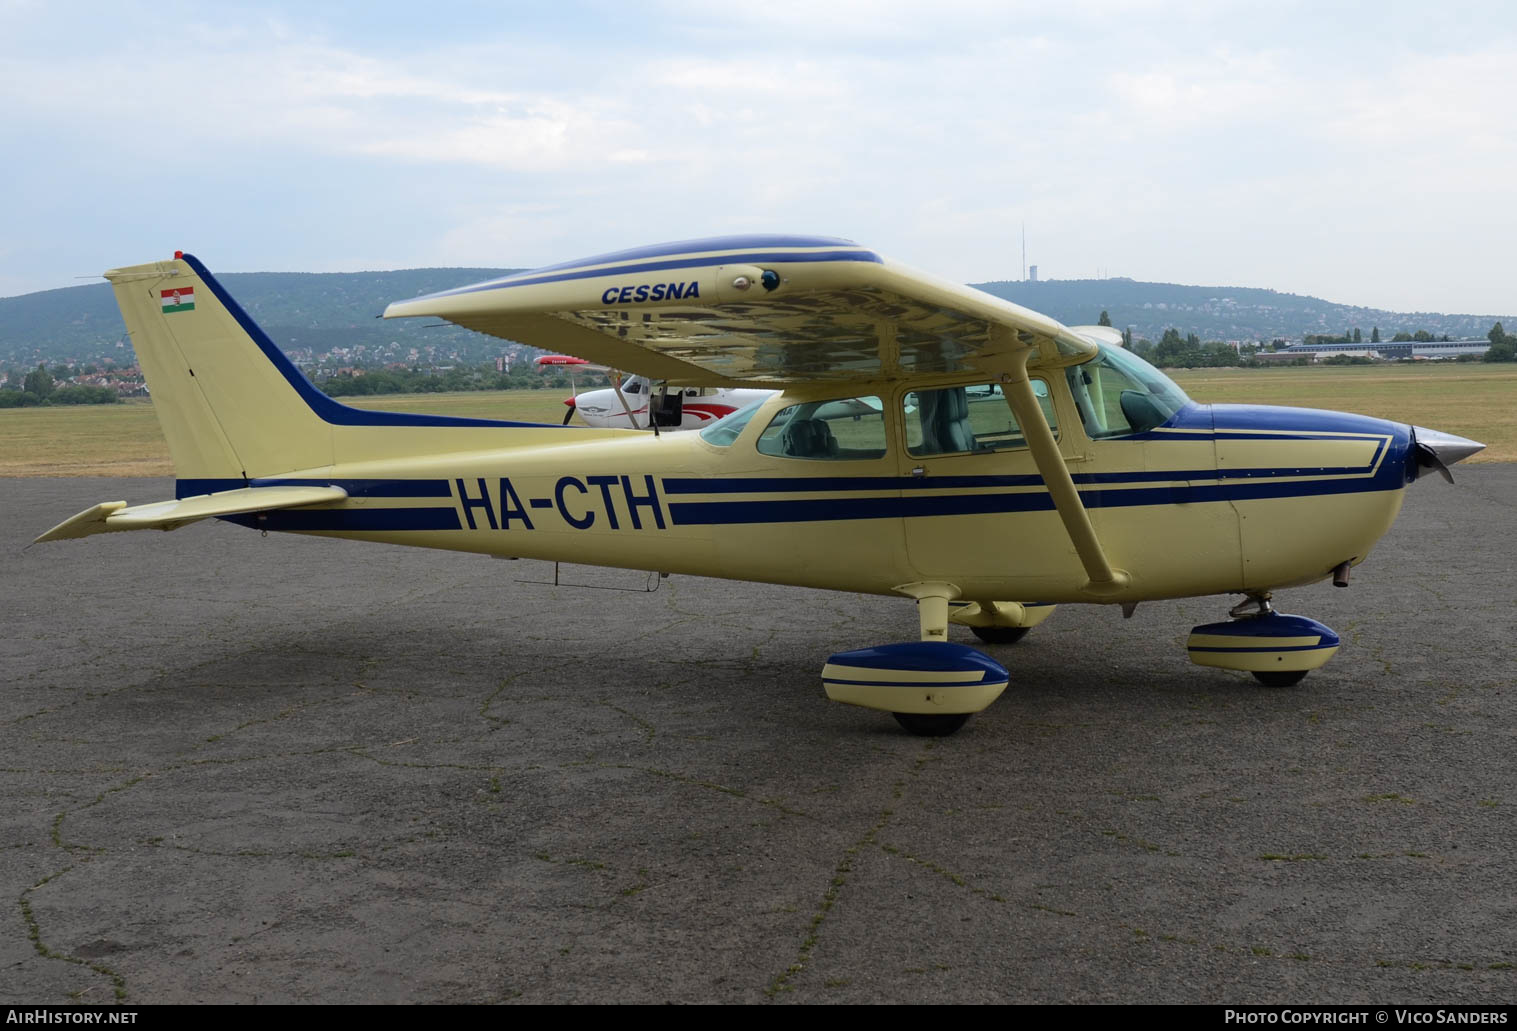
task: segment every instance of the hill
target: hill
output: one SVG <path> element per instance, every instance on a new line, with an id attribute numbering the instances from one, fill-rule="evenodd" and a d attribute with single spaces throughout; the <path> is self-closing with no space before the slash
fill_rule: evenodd
<path id="1" fill-rule="evenodd" d="M 1307 334 L 1340 334 L 1358 327 L 1367 341 L 1372 328 L 1378 327 L 1386 340 L 1396 333 L 1424 329 L 1439 337 L 1447 334 L 1454 339 L 1484 337 L 1495 321 L 1503 320 L 1510 326 L 1513 316 L 1448 314 L 1423 312 L 1404 313 L 1336 303 L 1315 297 L 1257 288 L 1192 286 L 1116 278 L 1099 280 L 1007 281 L 974 284 L 981 290 L 1044 313 L 1066 324 L 1092 324 L 1104 309 L 1115 327 L 1131 327 L 1135 338 L 1157 340 L 1171 326 L 1183 334 L 1194 333 L 1204 340 L 1268 341 L 1279 337 L 1297 343 Z"/>
<path id="2" fill-rule="evenodd" d="M 352 364 L 378 365 L 388 361 L 406 361 L 412 348 L 436 361 L 485 361 L 503 350 L 499 341 L 456 327 L 412 320 L 377 321 L 388 302 L 509 274 L 515 269 L 461 268 L 428 268 L 393 271 L 350 273 L 234 273 L 217 275 L 232 295 L 288 354 L 305 364 L 334 351 L 347 351 Z M 125 365 L 132 361 L 124 327 L 109 284 L 103 282 L 0 299 L 0 361 L 9 366 L 33 367 L 39 362 L 72 364 L 111 358 Z"/>
<path id="3" fill-rule="evenodd" d="M 379 272 L 341 273 L 230 273 L 220 277 L 232 294 L 295 360 L 310 368 L 402 362 L 432 365 L 489 361 L 504 350 L 500 341 L 454 327 L 413 320 L 376 321 L 388 302 L 508 274 L 515 269 L 429 268 Z M 1388 339 L 1395 332 L 1425 329 L 1436 336 L 1483 337 L 1497 319 L 1517 326 L 1517 316 L 1398 313 L 1257 288 L 1191 286 L 1118 279 L 979 283 L 977 288 L 1047 314 L 1067 324 L 1093 324 L 1105 309 L 1116 327 L 1131 327 L 1135 337 L 1157 340 L 1168 327 L 1208 340 L 1300 340 L 1305 334 L 1338 333 L 1360 327 L 1366 340 L 1374 326 Z M 0 363 L 7 367 L 96 362 L 107 357 L 131 365 L 125 333 L 108 284 L 102 283 L 0 298 Z"/>

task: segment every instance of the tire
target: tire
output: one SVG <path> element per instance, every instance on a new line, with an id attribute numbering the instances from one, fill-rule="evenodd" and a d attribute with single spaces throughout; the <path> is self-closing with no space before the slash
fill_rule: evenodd
<path id="1" fill-rule="evenodd" d="M 978 639 L 989 644 L 1002 645 L 1008 645 L 1013 644 L 1020 640 L 1030 631 L 1031 627 L 974 626 L 970 626 L 971 630 Z"/>
<path id="2" fill-rule="evenodd" d="M 892 714 L 900 726 L 912 735 L 927 737 L 944 737 L 952 734 L 961 728 L 968 720 L 971 714 L 922 714 L 897 712 Z"/>
<path id="3" fill-rule="evenodd" d="M 1253 671 L 1253 676 L 1263 685 L 1269 687 L 1288 687 L 1297 684 L 1306 676 L 1308 671 Z"/>

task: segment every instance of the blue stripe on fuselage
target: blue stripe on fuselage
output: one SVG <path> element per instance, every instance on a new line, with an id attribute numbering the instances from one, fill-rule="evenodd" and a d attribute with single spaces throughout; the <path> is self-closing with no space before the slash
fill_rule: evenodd
<path id="1" fill-rule="evenodd" d="M 1160 426 L 1148 432 L 1120 438 L 1124 440 L 1175 440 L 1174 431 L 1200 431 L 1185 433 L 1185 439 L 1256 439 L 1262 434 L 1268 439 L 1348 439 L 1378 435 L 1394 436 L 1398 429 L 1405 431 L 1405 425 L 1358 414 L 1326 410 L 1267 405 L 1203 404 L 1193 402 L 1183 407 Z"/>
<path id="2" fill-rule="evenodd" d="M 1047 491 L 927 495 L 874 498 L 854 497 L 748 501 L 668 502 L 671 525 L 682 526 L 809 522 L 1037 512 L 1054 510 Z M 1399 489 L 1400 481 L 1389 485 L 1380 476 L 1350 479 L 1336 478 L 1307 481 L 1249 481 L 1200 486 L 1173 486 L 1079 491 L 1086 508 L 1119 508 L 1275 498 L 1309 497 Z M 393 508 L 389 509 L 293 509 L 224 517 L 228 521 L 259 529 L 286 531 L 423 531 L 458 530 L 462 527 L 454 507 Z M 368 494 L 372 497 L 402 496 L 398 494 Z M 404 496 L 430 496 L 419 493 Z"/>
<path id="3" fill-rule="evenodd" d="M 248 487 L 311 486 L 337 486 L 345 490 L 350 497 L 398 498 L 446 498 L 452 496 L 450 479 L 342 479 L 320 478 L 255 478 L 250 481 L 226 478 L 208 479 L 176 479 L 175 496 L 180 499 Z"/>
<path id="4" fill-rule="evenodd" d="M 1173 441 L 1239 437 L 1258 440 L 1298 439 L 1357 440 L 1375 444 L 1374 453 L 1362 467 L 1313 466 L 1077 473 L 1073 477 L 1087 508 L 1115 508 L 1319 496 L 1401 489 L 1410 432 L 1402 425 L 1342 413 L 1266 407 L 1188 405 L 1160 430 L 1143 435 L 1145 439 Z M 662 493 L 692 499 L 667 502 L 673 525 L 719 525 L 900 518 L 1048 511 L 1054 507 L 1039 475 L 1038 474 L 922 477 L 871 476 L 688 478 L 664 477 Z M 453 508 L 281 510 L 258 516 L 231 517 L 231 521 L 269 529 L 356 530 L 438 530 L 462 528 Z M 180 498 L 249 486 L 337 485 L 356 498 L 452 498 L 450 479 L 340 479 L 272 477 L 246 482 L 234 479 L 179 480 L 175 495 Z M 739 500 L 694 500 L 694 496 L 712 497 L 801 493 L 844 496 Z M 1226 416 L 1214 430 L 1213 411 Z M 898 496 L 859 497 L 864 493 L 894 493 Z M 1165 435 L 1162 429 L 1198 432 Z"/>
<path id="5" fill-rule="evenodd" d="M 671 495 L 837 492 L 871 492 L 897 490 L 926 491 L 932 490 L 1042 487 L 1045 483 L 1039 474 L 1014 475 L 907 477 L 851 477 L 739 478 L 729 480 L 666 478 L 663 483 L 665 493 Z M 1231 469 L 1204 469 L 1073 474 L 1072 479 L 1078 485 L 1105 485 L 1120 486 L 1126 484 L 1294 477 L 1363 476 L 1370 472 L 1385 444 L 1381 441 L 1374 457 L 1366 466 L 1340 467 L 1294 467 Z"/>
<path id="6" fill-rule="evenodd" d="M 1047 491 L 1019 492 L 873 498 L 831 498 L 759 501 L 669 502 L 673 525 L 708 525 L 922 517 L 1045 511 L 1055 508 Z M 1360 477 L 1351 479 L 1335 478 L 1310 481 L 1251 481 L 1198 486 L 1177 485 L 1154 488 L 1083 490 L 1079 492 L 1083 504 L 1090 509 L 1319 496 L 1392 490 L 1402 487 L 1399 477 L 1389 484 L 1384 476 Z"/>
<path id="7" fill-rule="evenodd" d="M 295 532 L 358 532 L 459 530 L 460 526 L 457 511 L 450 506 L 424 508 L 370 509 L 288 509 L 220 517 L 229 522 L 261 530 Z"/>

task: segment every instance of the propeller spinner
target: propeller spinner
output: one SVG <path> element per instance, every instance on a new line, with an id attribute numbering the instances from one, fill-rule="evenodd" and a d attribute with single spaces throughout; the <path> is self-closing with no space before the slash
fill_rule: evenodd
<path id="1" fill-rule="evenodd" d="M 1454 480 L 1447 467 L 1485 449 L 1485 444 L 1451 434 L 1414 425 L 1412 431 L 1415 459 L 1417 466 L 1415 478 L 1419 478 L 1434 469 L 1450 483 Z"/>

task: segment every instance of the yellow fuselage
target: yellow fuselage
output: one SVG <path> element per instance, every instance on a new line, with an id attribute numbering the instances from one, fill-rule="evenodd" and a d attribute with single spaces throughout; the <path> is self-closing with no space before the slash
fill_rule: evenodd
<path id="1" fill-rule="evenodd" d="M 1408 428 L 1361 417 L 1293 409 L 1191 406 L 1177 423 L 1131 439 L 1092 440 L 1083 435 L 1067 394 L 1055 380 L 1051 394 L 1063 430 L 1058 444 L 1107 553 L 1132 579 L 1122 590 L 1089 595 L 1082 567 L 1026 449 L 914 459 L 903 446 L 898 415 L 886 420 L 892 439 L 884 457 L 847 461 L 806 460 L 761 454 L 753 444 L 771 414 L 795 402 L 791 394 L 770 399 L 733 443 L 718 447 L 698 434 L 526 427 L 439 427 L 349 430 L 353 447 L 343 447 L 344 427 L 334 427 L 333 450 L 375 454 L 256 483 L 318 481 L 346 486 L 351 496 L 339 504 L 235 518 L 246 525 L 509 557 L 534 558 L 884 594 L 910 581 L 952 582 L 967 600 L 1124 601 L 1268 589 L 1321 580 L 1343 561 L 1360 562 L 1394 519 L 1402 500 Z M 203 492 L 216 486 L 185 481 L 179 494 Z M 900 413 L 898 397 L 884 411 Z"/>

